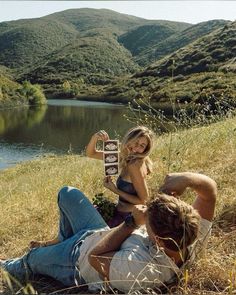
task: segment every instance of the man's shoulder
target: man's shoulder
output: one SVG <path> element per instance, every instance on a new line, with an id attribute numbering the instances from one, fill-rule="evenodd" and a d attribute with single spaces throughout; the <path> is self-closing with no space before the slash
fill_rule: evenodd
<path id="1" fill-rule="evenodd" d="M 197 258 L 202 255 L 202 254 L 205 250 L 210 236 L 211 235 L 212 223 L 211 221 L 201 218 L 200 220 L 200 224 L 199 233 L 197 238 L 195 242 L 191 245 L 188 248 L 190 256 L 189 262 L 192 263 L 195 258 Z"/>

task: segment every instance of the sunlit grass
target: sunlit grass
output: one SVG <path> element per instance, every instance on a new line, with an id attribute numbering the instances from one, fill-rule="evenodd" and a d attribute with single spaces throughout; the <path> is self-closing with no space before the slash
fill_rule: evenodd
<path id="1" fill-rule="evenodd" d="M 154 171 L 148 180 L 150 187 L 154 188 L 158 187 L 168 172 L 189 170 L 205 173 L 217 181 L 219 190 L 213 232 L 206 255 L 192 267 L 179 289 L 189 294 L 201 294 L 212 291 L 219 293 L 224 291 L 231 294 L 236 291 L 235 280 L 236 266 L 236 258 L 235 254 L 236 242 L 234 227 L 236 223 L 236 167 L 236 119 L 235 117 L 204 127 L 194 128 L 175 133 L 164 134 L 155 139 L 155 148 L 152 155 L 154 163 Z M 0 256 L 7 257 L 13 257 L 23 254 L 28 248 L 29 241 L 33 239 L 47 239 L 52 238 L 56 235 L 58 226 L 57 193 L 60 188 L 65 185 L 70 185 L 78 187 L 91 199 L 97 193 L 104 192 L 103 184 L 103 167 L 101 162 L 76 155 L 60 156 L 51 155 L 29 162 L 24 163 L 1 172 L 0 185 Z M 186 199 L 192 198 L 192 194 L 186 193 Z M 107 190 L 105 195 L 110 196 Z"/>

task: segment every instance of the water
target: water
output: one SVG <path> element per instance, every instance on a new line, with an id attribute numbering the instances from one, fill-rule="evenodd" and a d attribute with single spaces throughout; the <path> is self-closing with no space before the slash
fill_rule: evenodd
<path id="1" fill-rule="evenodd" d="M 29 160 L 44 154 L 51 153 L 61 154 L 72 153 L 82 153 L 92 134 L 101 129 L 106 130 L 112 139 L 123 135 L 133 124 L 127 121 L 123 116 L 129 114 L 129 110 L 125 106 L 104 103 L 90 102 L 85 102 L 73 100 L 48 100 L 48 105 L 39 107 L 21 107 L 10 109 L 0 110 L 0 169 L 3 169 L 22 161 Z"/>

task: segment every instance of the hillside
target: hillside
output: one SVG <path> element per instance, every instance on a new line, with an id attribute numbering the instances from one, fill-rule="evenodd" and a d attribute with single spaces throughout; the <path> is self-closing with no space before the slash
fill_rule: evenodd
<path id="1" fill-rule="evenodd" d="M 132 73 L 140 69 L 132 60 L 131 55 L 125 48 L 119 45 L 119 43 L 112 39 L 98 37 L 84 37 L 72 42 L 61 49 L 56 51 L 45 57 L 44 62 L 38 66 L 31 69 L 26 73 L 19 77 L 20 80 L 28 80 L 34 83 L 47 84 L 57 84 L 62 85 L 65 80 L 76 81 L 81 80 L 85 83 L 96 84 L 105 84 L 109 83 L 111 77 Z"/>
<path id="2" fill-rule="evenodd" d="M 219 28 L 221 28 L 226 24 L 231 22 L 223 20 L 213 20 L 211 21 L 203 22 L 192 26 L 186 29 L 171 35 L 170 37 L 161 40 L 152 46 L 150 46 L 135 57 L 135 61 L 142 66 L 146 66 L 158 60 L 167 55 L 172 53 L 181 48 L 210 33 Z"/>
<path id="3" fill-rule="evenodd" d="M 236 72 L 236 22 L 232 22 L 217 30 L 197 40 L 188 46 L 180 49 L 173 54 L 166 57 L 148 67 L 143 73 L 146 76 L 156 76 L 160 77 L 167 76 L 171 77 L 174 73 L 175 76 L 180 74 L 185 75 L 202 72 L 214 72 L 220 70 L 227 72 L 231 71 Z"/>
<path id="4" fill-rule="evenodd" d="M 0 66 L 0 106 L 6 106 L 18 104 L 22 104 L 26 103 L 26 99 L 20 95 L 19 91 L 20 85 L 19 83 L 15 82 L 10 70 L 6 67 Z"/>
<path id="5" fill-rule="evenodd" d="M 160 103 L 166 106 L 175 101 L 179 103 L 203 102 L 213 95 L 215 101 L 226 95 L 227 101 L 235 101 L 235 85 L 233 76 L 235 72 L 235 37 L 236 33 L 235 22 L 220 20 L 214 20 L 194 25 L 180 22 L 174 22 L 162 20 L 148 20 L 103 9 L 85 9 L 72 9 L 56 13 L 40 18 L 0 23 L 0 65 L 9 67 L 11 71 L 11 80 L 22 84 L 25 80 L 42 85 L 47 97 L 75 97 L 79 99 L 98 100 L 112 102 L 128 102 L 135 98 L 141 98 L 155 105 Z"/>
<path id="6" fill-rule="evenodd" d="M 186 23 L 181 23 L 161 21 L 157 24 L 151 22 L 148 24 L 143 25 L 129 31 L 118 38 L 118 41 L 125 47 L 135 56 L 140 54 L 148 48 L 152 47 L 154 45 L 158 44 L 162 41 L 167 39 L 169 36 L 176 35 L 181 31 L 187 28 L 191 27 L 191 25 Z"/>
<path id="7" fill-rule="evenodd" d="M 24 66 L 38 61 L 42 57 L 48 54 L 48 53 L 65 45 L 77 36 L 78 32 L 72 28 L 56 21 L 35 19 L 33 20 L 21 20 L 17 21 L 0 23 L 0 60 L 3 65 L 13 68 Z"/>
<path id="8" fill-rule="evenodd" d="M 145 100 L 147 104 L 155 105 L 162 108 L 171 108 L 172 103 L 177 103 L 179 107 L 191 106 L 191 103 L 209 103 L 209 106 L 215 108 L 217 104 L 227 106 L 227 105 L 236 106 L 236 82 L 235 78 L 236 64 L 235 53 L 236 45 L 236 22 L 232 22 L 217 30 L 197 40 L 193 43 L 180 49 L 175 53 L 164 58 L 148 67 L 144 71 L 137 73 L 132 77 L 120 79 L 104 90 L 107 96 L 122 97 L 124 101 L 132 101 L 133 98 Z"/>
<path id="9" fill-rule="evenodd" d="M 50 20 L 57 21 L 73 27 L 77 31 L 83 34 L 93 29 L 107 29 L 115 35 L 119 35 L 127 31 L 131 28 L 148 22 L 145 19 L 133 16 L 122 14 L 111 10 L 105 9 L 100 9 L 83 8 L 79 9 L 71 9 L 60 12 L 54 13 L 40 19 L 45 20 Z"/>
<path id="10" fill-rule="evenodd" d="M 40 105 L 46 103 L 46 98 L 40 86 L 38 85 L 33 85 L 28 82 L 24 82 L 21 84 L 15 81 L 14 75 L 13 71 L 6 67 L 0 65 L 0 108 L 4 108 L 24 105 Z M 4 129 L 5 127 L 4 121 L 0 117 L 0 130 Z"/>
<path id="11" fill-rule="evenodd" d="M 13 68 L 24 67 L 28 65 L 33 64 L 54 51 L 62 50 L 65 45 L 72 43 L 76 40 L 80 40 L 80 37 L 95 35 L 99 35 L 99 31 L 104 30 L 108 33 L 110 41 L 116 40 L 118 36 L 126 32 L 130 29 L 150 22 L 144 19 L 131 16 L 104 9 L 71 9 L 61 12 L 52 14 L 42 18 L 13 21 L 0 23 L 0 58 L 1 64 Z M 172 23 L 173 31 L 179 31 L 179 28 L 185 28 L 189 25 L 183 23 Z M 166 22 L 166 25 L 169 25 L 173 22 Z M 157 23 L 165 21 L 154 21 Z"/>

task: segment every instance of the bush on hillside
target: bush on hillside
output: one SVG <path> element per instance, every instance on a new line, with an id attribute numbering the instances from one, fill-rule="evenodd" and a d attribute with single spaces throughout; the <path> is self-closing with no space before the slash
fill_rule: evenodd
<path id="1" fill-rule="evenodd" d="M 46 104 L 46 98 L 42 90 L 40 85 L 33 85 L 29 82 L 28 81 L 24 81 L 21 88 L 19 89 L 19 93 L 25 97 L 26 97 L 30 105 L 37 105 Z"/>

